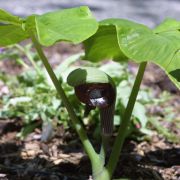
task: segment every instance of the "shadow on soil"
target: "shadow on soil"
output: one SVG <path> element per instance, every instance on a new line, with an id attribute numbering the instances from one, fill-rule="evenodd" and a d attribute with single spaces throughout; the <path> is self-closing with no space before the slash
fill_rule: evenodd
<path id="1" fill-rule="evenodd" d="M 165 168 L 169 168 L 173 166 L 179 166 L 180 164 L 180 148 L 174 148 L 170 149 L 167 149 L 152 151 L 149 152 L 143 156 L 141 156 L 137 154 L 121 154 L 121 157 L 119 162 L 118 167 L 115 173 L 115 177 L 124 177 L 129 178 L 134 180 L 137 179 L 145 179 L 149 180 L 151 179 L 155 180 L 159 180 L 163 179 L 160 173 L 156 170 L 154 169 Z M 152 167 L 157 167 L 155 168 Z"/>
<path id="2" fill-rule="evenodd" d="M 82 180 L 86 179 L 86 176 L 82 175 L 80 174 L 82 174 L 79 170 L 79 165 L 76 165 L 72 163 L 67 162 L 63 162 L 57 165 L 56 165 L 49 161 L 44 158 L 41 158 L 37 156 L 31 159 L 22 159 L 21 156 L 21 150 L 23 146 L 24 145 L 16 145 L 16 143 L 5 143 L 1 144 L 0 145 L 0 152 L 3 152 L 1 156 L 0 157 L 0 180 L 26 180 L 57 180 Z M 4 174 L 4 179 L 3 177 Z"/>

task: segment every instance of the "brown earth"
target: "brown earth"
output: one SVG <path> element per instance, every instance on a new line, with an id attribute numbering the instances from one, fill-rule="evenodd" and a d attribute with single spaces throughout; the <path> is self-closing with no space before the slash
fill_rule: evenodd
<path id="1" fill-rule="evenodd" d="M 23 141 L 16 138 L 16 134 L 22 124 L 16 120 L 2 121 L 1 119 L 0 124 L 1 135 L 0 140 L 0 150 L 1 154 L 0 159 L 0 180 L 9 180 L 40 179 L 44 180 L 55 179 L 81 180 L 90 179 L 91 172 L 89 159 L 85 154 L 79 141 L 78 138 L 74 132 L 64 131 L 63 126 L 58 127 L 54 137 L 50 142 L 46 143 L 40 142 L 40 136 L 41 132 L 38 128 Z M 167 142 L 164 138 L 155 133 L 150 141 L 145 141 L 139 142 L 130 139 L 126 140 L 115 174 L 114 178 L 122 177 L 137 180 L 145 179 L 150 180 L 178 180 L 180 177 L 180 145 Z"/>

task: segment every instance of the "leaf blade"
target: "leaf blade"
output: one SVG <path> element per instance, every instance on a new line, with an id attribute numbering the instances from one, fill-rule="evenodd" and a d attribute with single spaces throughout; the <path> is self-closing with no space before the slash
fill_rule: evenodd
<path id="1" fill-rule="evenodd" d="M 0 28 L 0 47 L 1 47 L 13 44 L 18 43 L 23 40 L 24 40 L 29 36 L 24 32 L 26 31 L 23 31 L 21 27 L 14 25 L 1 25 Z"/>
<path id="2" fill-rule="evenodd" d="M 22 19 L 20 17 L 12 15 L 8 12 L 2 9 L 0 9 L 0 22 L 2 23 L 13 24 L 20 25 L 22 21 Z"/>
<path id="3" fill-rule="evenodd" d="M 84 42 L 85 51 L 85 55 L 84 59 L 85 59 L 89 60 L 93 62 L 97 62 L 103 59 L 112 59 L 116 61 L 121 61 L 127 60 L 127 58 L 121 51 L 119 47 L 118 40 L 117 42 L 116 29 L 112 26 L 108 26 L 101 24 L 97 32 L 91 37 Z"/>
<path id="4" fill-rule="evenodd" d="M 87 7 L 83 6 L 83 7 L 68 9 L 47 13 L 43 15 L 39 16 L 36 17 L 36 27 L 39 40 L 40 43 L 45 46 L 50 46 L 59 41 L 69 41 L 75 43 L 79 43 L 86 39 L 90 36 L 96 32 L 98 25 L 96 21 L 92 16 L 89 9 Z"/>
<path id="5" fill-rule="evenodd" d="M 143 62 L 144 61 L 149 61 L 154 63 L 160 66 L 165 71 L 172 81 L 177 87 L 179 90 L 180 88 L 180 83 L 177 77 L 179 77 L 180 76 L 178 69 L 180 69 L 180 53 L 176 53 L 180 51 L 180 32 L 175 30 L 169 29 L 171 30 L 168 29 L 159 33 L 155 33 L 152 31 L 139 31 L 139 29 L 129 29 L 125 31 L 122 31 L 121 28 L 117 28 L 118 38 L 119 43 L 123 52 L 129 57 L 135 61 L 139 63 Z M 173 71 L 177 71 L 174 75 Z M 179 75 L 177 75 L 177 72 L 178 72 Z"/>
<path id="6" fill-rule="evenodd" d="M 179 80 L 180 74 L 180 33 L 179 28 L 180 22 L 171 19 L 163 22 L 158 28 L 154 31 L 143 25 L 137 23 L 122 19 L 108 19 L 99 23 L 108 26 L 116 26 L 117 37 L 120 49 L 124 55 L 136 62 L 139 63 L 146 61 L 148 62 L 152 62 L 160 66 L 167 74 L 175 85 L 180 89 L 180 84 Z"/>

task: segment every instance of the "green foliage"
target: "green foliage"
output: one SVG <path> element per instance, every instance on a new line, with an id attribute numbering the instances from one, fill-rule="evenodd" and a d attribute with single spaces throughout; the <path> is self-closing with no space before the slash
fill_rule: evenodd
<path id="1" fill-rule="evenodd" d="M 143 25 L 126 20 L 120 19 L 108 19 L 100 22 L 100 29 L 111 28 L 112 32 L 116 28 L 117 39 L 119 46 L 119 51 L 121 50 L 128 58 L 133 60 L 139 63 L 146 61 L 150 61 L 158 65 L 165 70 L 165 71 L 178 88 L 180 88 L 179 78 L 180 76 L 180 41 L 179 22 L 174 20 L 166 20 L 159 26 L 153 30 L 152 30 L 147 27 Z M 101 35 L 97 33 L 87 40 L 85 41 L 85 45 L 86 59 L 93 61 L 98 57 L 98 60 L 102 60 L 112 54 L 110 50 L 110 53 L 105 47 L 104 49 L 102 45 L 107 43 L 106 39 L 100 37 L 103 34 L 104 37 L 110 35 L 104 31 Z M 120 59 L 117 57 L 111 57 L 116 60 Z M 122 57 L 121 61 L 125 59 Z"/>
<path id="2" fill-rule="evenodd" d="M 56 42 L 61 40 L 65 41 L 69 41 L 75 43 L 79 43 L 86 39 L 90 36 L 96 32 L 98 26 L 96 21 L 92 16 L 88 8 L 86 7 L 81 7 L 79 8 L 74 8 L 61 11 L 51 12 L 40 16 L 36 16 L 36 26 L 38 37 L 39 37 L 39 41 L 42 45 L 49 46 L 53 45 Z"/>
<path id="3" fill-rule="evenodd" d="M 7 24 L 13 24 L 20 25 L 22 21 L 22 19 L 20 17 L 12 15 L 4 10 L 2 9 L 0 9 L 0 22 Z"/>
<path id="4" fill-rule="evenodd" d="M 57 107 L 53 105 L 56 100 L 52 100 L 49 96 L 49 93 L 56 95 L 52 90 L 48 88 L 48 85 L 44 78 L 40 80 L 37 74 L 34 70 L 30 70 L 20 75 L 16 78 L 10 79 L 9 77 L 9 88 L 12 94 L 11 96 L 4 97 L 3 100 L 5 105 L 3 109 L 4 109 L 1 113 L 1 117 L 12 117 L 10 118 L 20 117 L 24 119 L 25 123 L 29 123 L 40 118 L 44 120 L 45 120 L 44 116 L 43 115 L 47 113 L 49 113 L 49 118 L 52 114 L 48 112 L 55 110 L 54 111 L 54 113 L 57 109 Z M 31 79 L 27 77 L 31 74 Z M 18 85 L 17 89 L 13 87 Z M 48 106 L 50 106 L 49 110 Z"/>
<path id="5" fill-rule="evenodd" d="M 127 60 L 127 58 L 121 51 L 118 44 L 117 39 L 116 31 L 115 27 L 111 26 L 101 26 L 101 24 L 96 34 L 91 37 L 86 41 L 84 43 L 85 47 L 85 51 L 86 57 L 85 55 L 84 59 L 90 60 L 93 62 L 101 61 L 103 59 L 110 59 L 123 61 L 121 60 Z"/>
<path id="6" fill-rule="evenodd" d="M 177 134 L 176 135 L 176 130 L 179 129 L 180 115 L 178 109 L 178 105 L 177 107 L 172 105 L 173 106 L 167 106 L 173 101 L 171 100 L 176 101 L 177 99 L 176 95 L 173 99 L 172 96 L 169 92 L 165 91 L 163 91 L 159 96 L 158 98 L 152 98 L 152 102 L 149 104 L 147 104 L 147 108 L 150 109 L 154 109 L 155 112 L 153 113 L 148 113 L 148 122 L 147 127 L 150 129 L 155 129 L 158 133 L 159 134 L 166 138 L 169 142 L 178 143 L 180 142 L 180 140 Z M 171 127 L 170 129 L 168 128 Z"/>
<path id="7" fill-rule="evenodd" d="M 26 33 L 27 32 L 24 32 L 21 26 L 21 25 L 23 21 L 22 19 L 16 16 L 14 16 L 4 10 L 0 9 L 0 42 L 0 47 L 3 46 L 5 46 L 17 43 L 21 41 L 22 41 L 28 37 Z"/>
<path id="8" fill-rule="evenodd" d="M 27 135 L 34 130 L 34 128 L 45 122 L 50 122 L 54 121 L 64 125 L 65 129 L 71 127 L 71 124 L 69 122 L 69 117 L 65 108 L 61 100 L 57 96 L 57 94 L 55 90 L 47 76 L 44 70 L 43 70 L 41 75 L 38 74 L 38 72 L 31 68 L 30 68 L 23 72 L 19 75 L 12 77 L 8 75 L 3 75 L 4 81 L 8 86 L 10 93 L 9 95 L 4 95 L 1 101 L 2 108 L 0 108 L 0 118 L 19 118 L 23 119 L 24 124 L 22 129 L 18 136 L 18 137 L 23 138 Z M 58 66 L 58 67 L 54 70 L 58 72 L 57 75 L 58 76 L 59 71 L 62 67 L 64 69 L 61 73 L 62 77 L 66 76 L 68 70 L 71 64 L 75 62 L 80 56 L 79 54 L 73 56 L 69 58 Z M 77 114 L 82 115 L 83 112 L 77 101 L 73 95 L 73 89 L 68 86 L 63 82 L 63 87 L 72 103 L 77 110 Z M 6 58 L 12 58 L 11 53 L 9 57 L 6 53 L 6 49 L 5 49 L 4 49 L 4 54 L 6 54 Z M 40 120 L 43 123 L 36 123 Z M 9 51 L 9 48 L 7 48 L 7 51 Z M 35 58 L 37 56 L 32 56 Z M 16 59 L 17 57 L 13 57 Z"/>
<path id="9" fill-rule="evenodd" d="M 157 131 L 158 133 L 162 135 L 170 142 L 176 143 L 180 143 L 180 141 L 176 134 L 172 132 L 171 132 L 166 128 L 162 126 L 162 125 L 157 118 L 153 117 L 152 117 L 148 119 L 150 120 L 149 121 L 152 125 Z"/>
<path id="10" fill-rule="evenodd" d="M 3 46 L 5 46 L 17 43 L 22 41 L 26 39 L 27 39 L 28 36 L 27 35 L 22 29 L 20 26 L 12 25 L 0 25 L 0 47 Z"/>
<path id="11" fill-rule="evenodd" d="M 96 32 L 98 25 L 96 21 L 92 16 L 90 11 L 88 7 L 82 6 L 82 7 L 63 10 L 48 13 L 41 15 L 32 15 L 23 20 L 22 19 L 12 15 L 5 11 L 0 9 L 0 23 L 0 35 L 1 37 L 0 42 L 0 46 L 5 46 L 17 43 L 21 41 L 30 37 L 32 32 L 36 34 L 41 44 L 46 46 L 50 46 L 59 41 L 69 41 L 75 43 L 79 43 L 86 39 Z"/>
<path id="12" fill-rule="evenodd" d="M 75 43 L 79 43 L 85 40 L 85 59 L 93 61 L 99 61 L 105 59 L 112 59 L 120 61 L 124 61 L 128 58 L 140 63 L 144 61 L 151 61 L 164 69 L 170 78 L 179 89 L 180 87 L 179 79 L 180 75 L 180 59 L 179 61 L 180 53 L 180 34 L 179 30 L 180 24 L 178 21 L 171 19 L 166 20 L 153 30 L 152 30 L 145 26 L 131 21 L 120 19 L 108 19 L 100 22 L 98 32 L 97 30 L 98 26 L 96 21 L 92 16 L 88 8 L 83 6 L 82 7 L 69 9 L 47 13 L 42 15 L 33 15 L 23 19 L 12 15 L 4 10 L 0 10 L 0 46 L 5 46 L 17 43 L 30 37 L 31 33 L 35 33 L 39 40 L 40 44 L 47 46 L 50 46 L 59 41 L 69 41 Z M 86 40 L 89 36 L 90 38 Z"/>

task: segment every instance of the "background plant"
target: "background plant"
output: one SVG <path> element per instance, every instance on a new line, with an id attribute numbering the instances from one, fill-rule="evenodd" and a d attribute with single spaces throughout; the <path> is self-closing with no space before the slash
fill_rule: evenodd
<path id="1" fill-rule="evenodd" d="M 16 59 L 21 59 L 22 63 L 20 63 L 25 69 L 25 71 L 13 78 L 5 74 L 1 74 L 4 78 L 4 82 L 8 87 L 10 91 L 10 95 L 3 96 L 1 114 L 1 118 L 19 118 L 23 119 L 25 126 L 20 134 L 22 139 L 24 137 L 36 127 L 39 126 L 39 123 L 33 123 L 40 119 L 44 122 L 51 121 L 51 120 L 60 122 L 58 123 L 63 123 L 64 127 L 69 127 L 68 115 L 64 108 L 65 108 L 61 101 L 57 98 L 57 94 L 54 88 L 49 81 L 46 74 L 44 70 L 42 71 L 40 76 L 38 73 L 33 67 L 25 64 L 24 54 L 22 54 L 20 49 L 24 47 L 23 46 L 17 49 L 16 46 L 7 47 L 1 55 L 2 60 L 10 59 L 16 61 L 19 65 L 19 61 Z M 126 104 L 131 87 L 134 80 L 132 75 L 128 71 L 126 62 L 121 64 L 113 62 L 110 62 L 106 64 L 92 64 L 90 65 L 98 67 L 102 70 L 110 74 L 116 84 L 117 88 L 117 99 L 115 117 L 115 125 L 118 126 L 120 125 L 120 120 L 123 113 L 119 111 L 125 108 Z M 81 118 L 83 115 L 84 108 L 73 95 L 74 94 L 73 89 L 66 84 L 66 78 L 68 74 L 71 70 L 75 69 L 77 65 L 75 64 L 78 60 L 81 64 L 82 63 L 80 59 L 81 54 L 77 54 L 70 57 L 58 66 L 55 69 L 56 74 L 63 82 L 63 87 L 68 97 L 72 102 L 76 112 Z M 135 107 L 134 120 L 132 123 L 132 127 L 129 131 L 137 130 L 145 133 L 149 131 L 145 128 L 147 122 L 147 118 L 145 114 L 145 108 L 141 105 L 147 104 L 151 102 L 150 92 L 146 89 L 140 91 L 140 96 L 143 96 L 138 99 L 137 107 Z M 83 120 L 85 124 L 91 124 L 96 127 L 95 132 L 99 132 L 99 125 L 98 120 L 99 116 L 97 111 L 90 113 L 92 114 Z M 38 59 L 36 54 L 32 50 L 28 49 L 28 53 L 32 56 L 36 64 L 39 69 L 41 68 L 41 64 Z M 25 48 L 28 48 L 32 45 L 28 44 Z M 141 111 L 137 112 L 140 105 Z M 89 65 L 91 64 L 87 63 L 83 66 Z M 121 72 L 121 76 L 117 75 Z M 135 128 L 140 124 L 139 128 Z M 59 72 L 62 72 L 60 77 Z M 49 96 L 51 93 L 53 97 Z M 92 118 L 94 120 L 92 123 Z"/>

